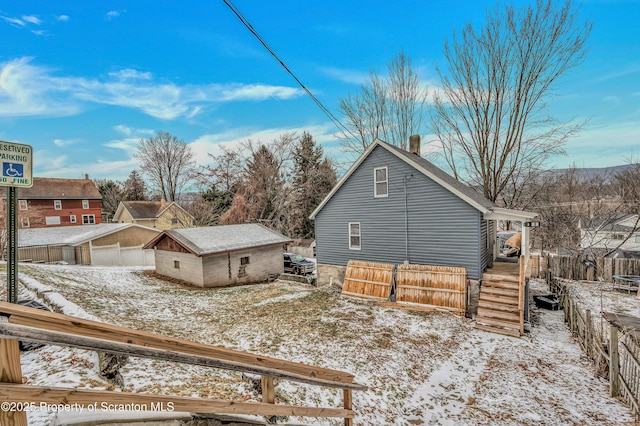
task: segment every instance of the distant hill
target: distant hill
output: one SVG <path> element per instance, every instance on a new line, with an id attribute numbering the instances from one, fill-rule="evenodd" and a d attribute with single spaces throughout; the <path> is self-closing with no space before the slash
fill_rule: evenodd
<path id="1" fill-rule="evenodd" d="M 619 173 L 623 172 L 628 169 L 635 166 L 634 164 L 626 164 L 617 166 L 598 168 L 574 168 L 580 180 L 587 180 L 602 179 L 606 181 L 610 180 Z M 552 169 L 547 172 L 553 175 L 566 173 L 571 168 L 566 168 L 564 169 Z"/>

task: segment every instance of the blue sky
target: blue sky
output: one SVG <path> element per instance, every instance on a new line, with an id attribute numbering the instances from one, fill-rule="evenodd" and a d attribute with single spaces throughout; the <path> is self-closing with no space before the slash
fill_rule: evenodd
<path id="1" fill-rule="evenodd" d="M 186 2 L 153 0 L 84 2 L 72 1 L 1 1 L 0 9 L 0 139 L 34 146 L 34 176 L 80 178 L 85 172 L 96 178 L 125 179 L 137 165 L 134 155 L 138 141 L 160 130 L 168 131 L 192 145 L 201 164 L 209 163 L 208 153 L 216 153 L 220 144 L 232 145 L 247 139 L 269 141 L 285 131 L 309 131 L 333 158 L 340 159 L 340 147 L 333 124 L 220 0 Z M 417 1 L 259 1 L 237 0 L 233 3 L 306 86 L 338 117 L 338 99 L 356 91 L 365 80 L 371 67 L 384 71 L 387 62 L 402 49 L 411 57 L 425 84 L 437 88 L 436 64 L 442 65 L 442 42 L 469 21 L 479 24 L 494 1 L 449 0 Z M 558 117 L 590 119 L 587 127 L 567 144 L 567 156 L 554 159 L 554 166 L 601 167 L 622 164 L 630 157 L 640 158 L 640 1 L 585 1 L 580 15 L 594 23 L 586 62 L 563 79 L 549 106 Z"/>

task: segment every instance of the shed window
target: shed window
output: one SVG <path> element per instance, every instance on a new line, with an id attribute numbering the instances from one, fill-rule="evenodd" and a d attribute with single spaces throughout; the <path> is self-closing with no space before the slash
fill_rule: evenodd
<path id="1" fill-rule="evenodd" d="M 54 200 L 54 209 L 57 210 L 61 210 L 62 208 L 62 204 L 61 200 Z"/>
<path id="2" fill-rule="evenodd" d="M 374 197 L 388 197 L 388 167 L 382 167 L 374 168 Z"/>
<path id="3" fill-rule="evenodd" d="M 89 209 L 89 201 L 87 200 L 82 200 L 82 208 L 85 209 Z"/>
<path id="4" fill-rule="evenodd" d="M 250 259 L 249 256 L 245 256 L 247 257 L 241 257 L 240 260 L 240 265 L 248 265 L 250 263 Z"/>
<path id="5" fill-rule="evenodd" d="M 19 209 L 25 211 L 28 209 L 27 200 L 19 200 Z"/>
<path id="6" fill-rule="evenodd" d="M 176 269 L 180 269 L 180 261 L 174 260 L 174 268 Z"/>
<path id="7" fill-rule="evenodd" d="M 356 250 L 361 250 L 361 231 L 359 222 L 351 222 L 348 224 L 349 228 L 349 249 Z"/>
<path id="8" fill-rule="evenodd" d="M 83 224 L 95 224 L 95 215 L 82 215 L 82 220 Z"/>

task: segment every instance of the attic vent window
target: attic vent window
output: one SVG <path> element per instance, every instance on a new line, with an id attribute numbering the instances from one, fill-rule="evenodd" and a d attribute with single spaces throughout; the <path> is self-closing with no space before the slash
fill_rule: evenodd
<path id="1" fill-rule="evenodd" d="M 374 197 L 388 197 L 388 168 L 385 166 L 383 167 L 374 168 Z"/>
<path id="2" fill-rule="evenodd" d="M 173 225 L 177 225 L 178 223 L 178 219 L 177 217 L 173 217 L 171 220 L 171 224 Z"/>

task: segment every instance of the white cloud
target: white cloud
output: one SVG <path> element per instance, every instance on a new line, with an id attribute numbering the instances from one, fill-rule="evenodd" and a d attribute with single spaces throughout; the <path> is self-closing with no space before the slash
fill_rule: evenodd
<path id="1" fill-rule="evenodd" d="M 110 20 L 119 16 L 120 16 L 120 12 L 114 10 L 110 10 L 112 11 L 107 12 L 106 16 L 108 20 Z"/>
<path id="2" fill-rule="evenodd" d="M 77 142 L 77 140 L 71 139 L 56 139 L 53 141 L 54 145 L 55 145 L 59 147 L 63 147 L 71 145 Z"/>
<path id="3" fill-rule="evenodd" d="M 59 21 L 63 21 L 64 22 L 69 21 L 70 17 L 67 15 L 61 15 L 57 17 L 58 22 Z"/>
<path id="4" fill-rule="evenodd" d="M 139 144 L 140 138 L 136 137 L 131 137 L 133 138 L 128 138 L 108 141 L 110 142 L 104 144 L 105 147 L 124 150 L 126 152 L 132 157 L 135 152 Z"/>
<path id="5" fill-rule="evenodd" d="M 0 17 L 5 20 L 7 22 L 15 26 L 25 27 L 26 25 L 26 23 L 22 20 L 18 18 L 13 18 L 4 16 Z"/>
<path id="6" fill-rule="evenodd" d="M 33 15 L 23 15 L 22 18 L 23 21 L 26 22 L 36 25 L 40 25 L 42 22 L 40 19 Z"/>
<path id="7" fill-rule="evenodd" d="M 151 73 L 127 69 L 111 73 L 107 80 L 90 79 L 79 77 L 57 77 L 53 75 L 52 70 L 31 64 L 31 58 L 21 58 L 0 64 L 0 116 L 25 116 L 30 115 L 53 116 L 62 116 L 76 114 L 82 109 L 84 103 L 93 103 L 125 107 L 139 110 L 146 114 L 157 118 L 170 120 L 180 117 L 192 118 L 209 104 L 236 101 L 261 101 L 269 98 L 290 99 L 301 96 L 303 92 L 298 89 L 284 86 L 229 84 L 189 85 L 179 86 L 170 82 L 155 82 Z"/>
<path id="8" fill-rule="evenodd" d="M 369 79 L 369 72 L 365 72 L 357 70 L 348 70 L 332 67 L 324 67 L 320 70 L 330 77 L 342 82 L 352 84 L 356 84 L 360 85 L 366 83 Z"/>
<path id="9" fill-rule="evenodd" d="M 109 76 L 116 79 L 125 80 L 133 80 L 137 79 L 144 80 L 151 80 L 153 75 L 149 72 L 142 72 L 132 69 L 124 69 L 119 71 L 109 73 Z"/>

